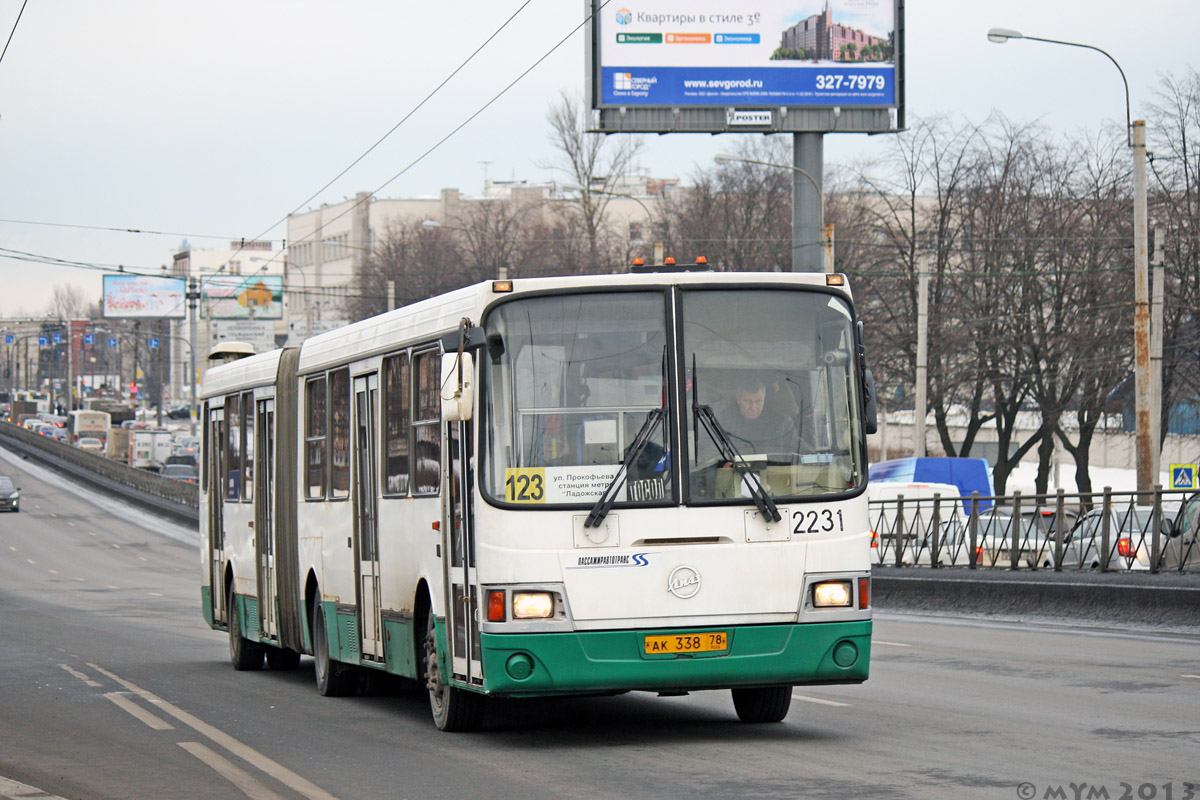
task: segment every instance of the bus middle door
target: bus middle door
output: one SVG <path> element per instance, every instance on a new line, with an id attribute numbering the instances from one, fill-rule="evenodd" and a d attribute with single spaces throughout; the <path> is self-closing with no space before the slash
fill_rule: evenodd
<path id="1" fill-rule="evenodd" d="M 275 537 L 274 505 L 275 499 L 275 484 L 274 399 L 257 400 L 257 419 L 254 428 L 256 439 L 254 446 L 258 461 L 254 476 L 255 520 L 254 524 L 256 553 L 258 566 L 257 582 L 259 597 L 259 621 L 261 632 L 266 637 L 277 639 L 276 588 L 274 551 Z"/>
<path id="2" fill-rule="evenodd" d="M 207 421 L 210 446 L 207 453 L 208 487 L 208 542 L 211 598 L 213 622 L 222 625 L 227 623 L 225 590 L 223 573 L 224 561 L 224 542 L 223 507 L 225 488 L 225 429 L 223 408 L 213 408 Z"/>
<path id="3" fill-rule="evenodd" d="M 448 642 L 450 649 L 453 678 L 482 686 L 483 680 L 480 658 L 480 627 L 472 496 L 474 483 L 471 458 L 473 437 L 470 421 L 446 423 L 448 462 L 445 505 L 446 522 L 443 526 L 444 550 L 449 556 L 446 569 Z"/>
<path id="4" fill-rule="evenodd" d="M 356 565 L 359 608 L 360 651 L 364 657 L 374 660 L 382 660 L 384 656 L 382 642 L 380 588 L 380 571 L 378 545 L 377 457 L 376 442 L 377 438 L 376 411 L 378 403 L 378 374 L 354 378 L 354 486 L 355 530 L 357 538 L 357 552 Z"/>

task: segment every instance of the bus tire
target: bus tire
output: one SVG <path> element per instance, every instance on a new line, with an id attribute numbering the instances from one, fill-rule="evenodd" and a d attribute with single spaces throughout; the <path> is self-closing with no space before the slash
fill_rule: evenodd
<path id="1" fill-rule="evenodd" d="M 331 659 L 329 649 L 323 607 L 318 603 L 313 613 L 312 629 L 313 643 L 314 669 L 317 690 L 320 695 L 328 697 L 345 696 L 352 688 L 350 667 L 341 664 Z"/>
<path id="2" fill-rule="evenodd" d="M 484 696 L 442 684 L 440 676 L 440 658 L 438 653 L 433 612 L 431 608 L 427 614 L 426 631 L 424 642 L 424 677 L 429 696 L 431 711 L 435 724 L 439 730 L 449 732 L 464 732 L 477 730 L 482 724 L 485 702 Z"/>
<path id="3" fill-rule="evenodd" d="M 232 590 L 228 593 L 226 609 L 229 619 L 228 629 L 229 635 L 229 649 L 231 662 L 235 670 L 242 671 L 255 671 L 262 669 L 264 654 L 264 647 L 260 643 L 250 641 L 243 636 L 240 625 L 240 617 L 234 605 L 234 594 Z"/>
<path id="4" fill-rule="evenodd" d="M 780 722 L 787 716 L 790 706 L 792 689 L 790 685 L 733 689 L 732 696 L 735 708 L 740 721 L 748 723 L 757 723 Z"/>
<path id="5" fill-rule="evenodd" d="M 270 646 L 266 646 L 266 664 L 271 670 L 282 671 L 289 671 L 297 669 L 300 661 L 300 653 L 289 649 Z"/>

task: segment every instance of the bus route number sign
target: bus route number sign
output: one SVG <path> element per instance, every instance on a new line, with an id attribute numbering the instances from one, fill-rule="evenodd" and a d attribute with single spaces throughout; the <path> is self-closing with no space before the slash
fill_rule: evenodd
<path id="1" fill-rule="evenodd" d="M 533 504 L 544 504 L 546 500 L 546 482 L 545 469 L 541 467 L 535 468 L 511 468 L 506 470 L 505 491 L 505 500 L 510 503 Z"/>

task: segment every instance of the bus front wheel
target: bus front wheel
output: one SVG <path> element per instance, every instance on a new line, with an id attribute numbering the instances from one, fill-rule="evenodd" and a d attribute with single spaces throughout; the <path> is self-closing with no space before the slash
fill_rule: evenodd
<path id="1" fill-rule="evenodd" d="M 731 690 L 735 709 L 740 720 L 747 723 L 765 723 L 782 721 L 787 715 L 790 707 L 792 687 L 788 685 Z"/>
<path id="2" fill-rule="evenodd" d="M 441 680 L 440 657 L 438 653 L 433 610 L 428 611 L 424 645 L 425 682 L 429 695 L 432 715 L 438 730 L 450 732 L 476 731 L 482 723 L 484 708 L 484 698 L 480 695 L 443 684 Z"/>

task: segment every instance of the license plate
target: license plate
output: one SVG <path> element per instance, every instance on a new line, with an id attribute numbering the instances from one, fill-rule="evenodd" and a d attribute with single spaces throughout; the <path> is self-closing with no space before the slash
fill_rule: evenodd
<path id="1" fill-rule="evenodd" d="M 659 636 L 646 636 L 644 640 L 644 653 L 650 655 L 713 652 L 728 650 L 728 636 L 726 631 L 678 634 Z"/>

